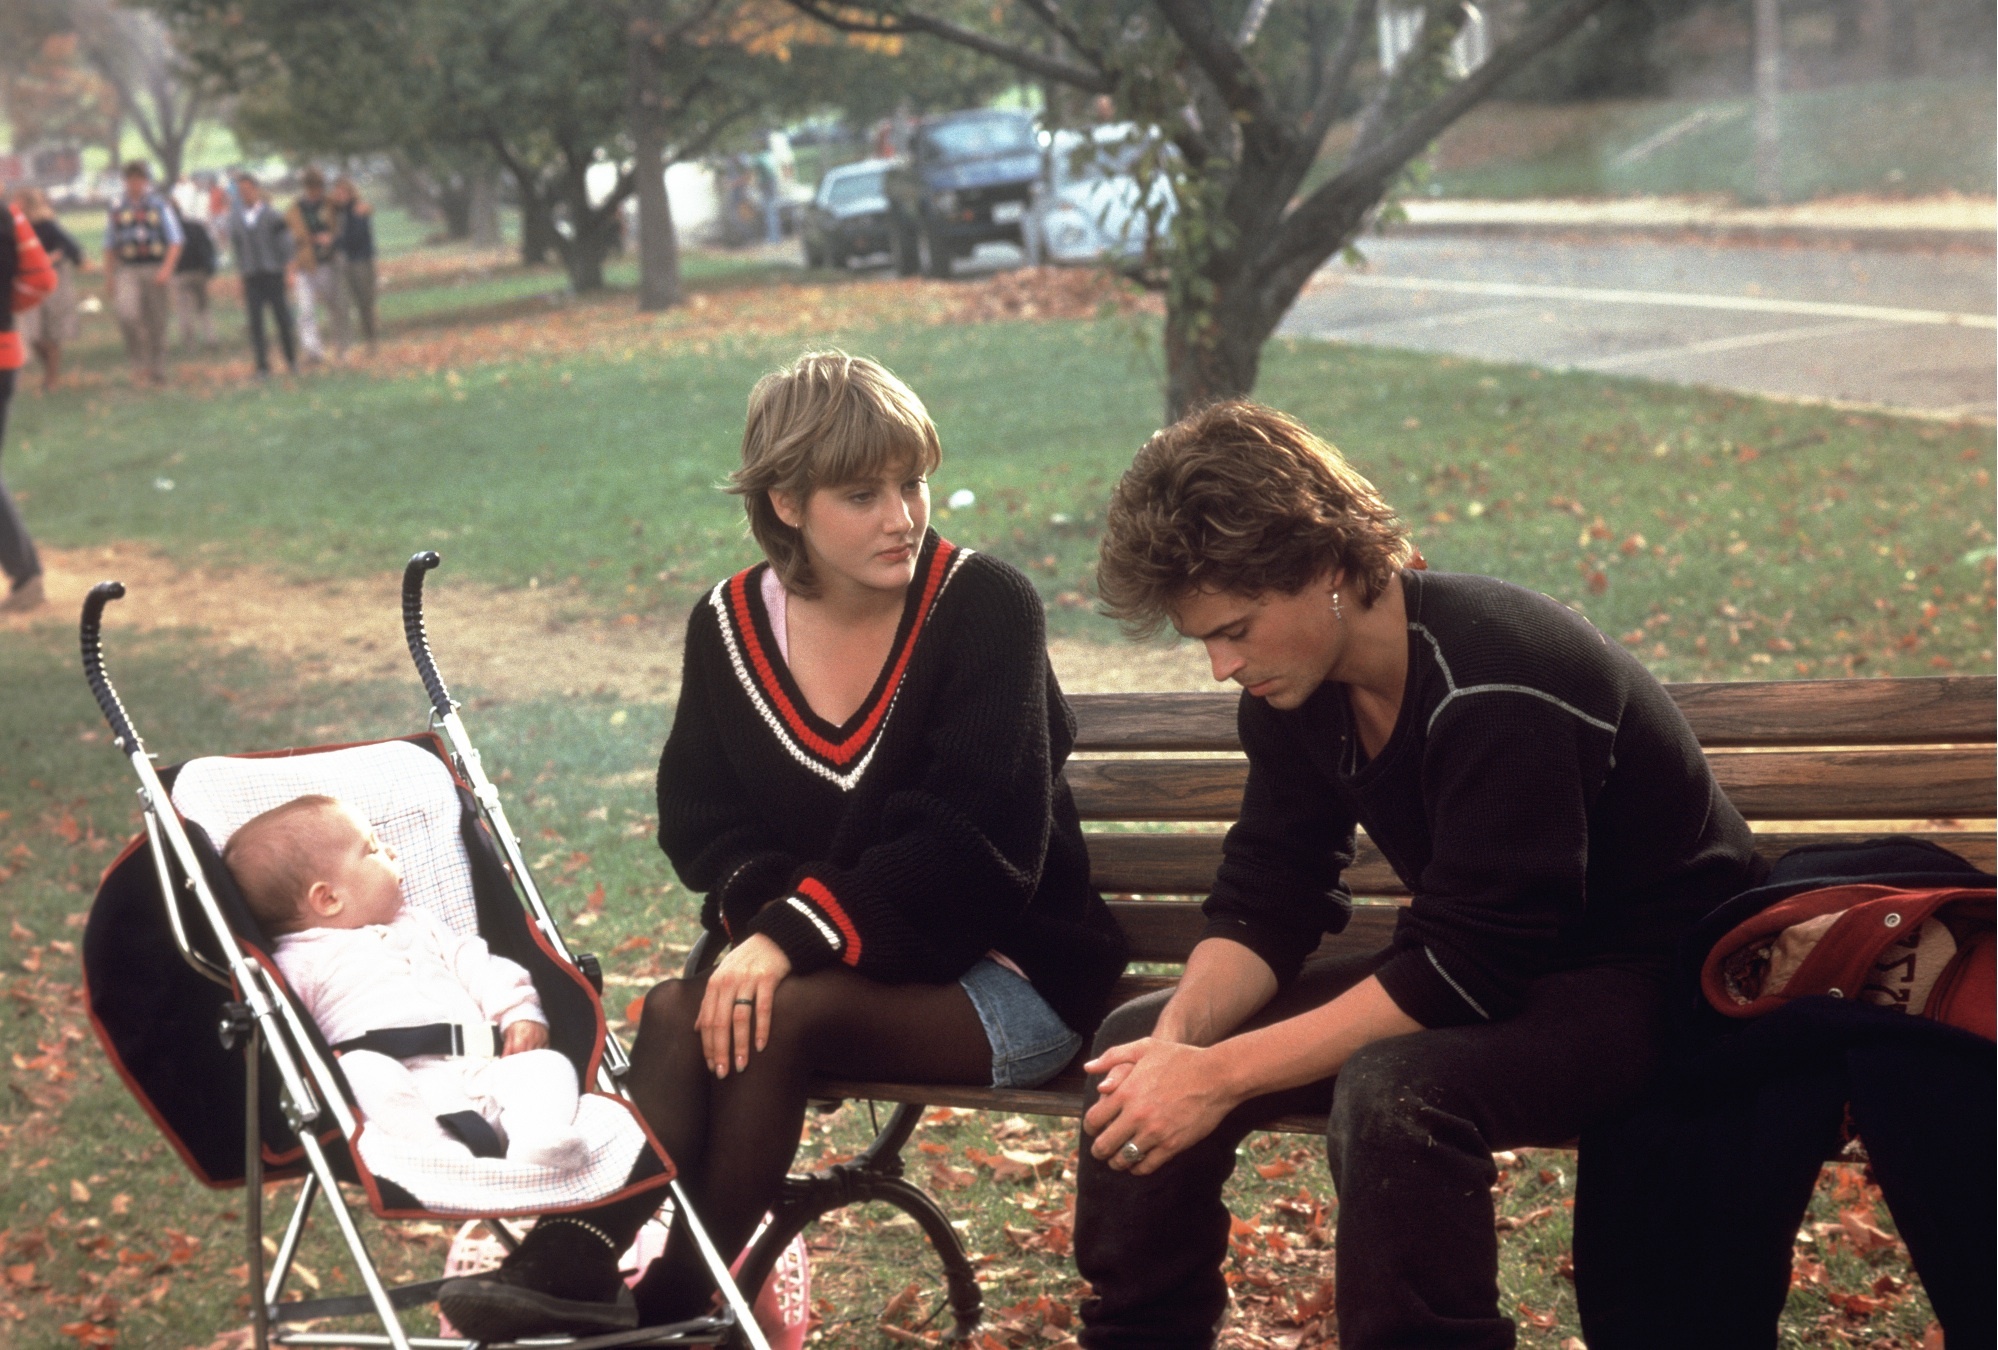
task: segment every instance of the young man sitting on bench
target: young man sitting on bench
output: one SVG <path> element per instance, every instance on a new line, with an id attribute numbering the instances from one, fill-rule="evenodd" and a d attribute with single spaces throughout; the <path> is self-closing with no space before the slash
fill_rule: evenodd
<path id="1" fill-rule="evenodd" d="M 1512 1347 L 1515 1328 L 1499 1309 L 1493 1151 L 1566 1142 L 1631 1099 L 1659 1057 L 1665 969 L 1678 937 L 1702 914 L 1755 879 L 1750 830 L 1716 785 L 1693 733 L 1659 684 L 1635 658 L 1555 600 L 1488 577 L 1423 572 L 1391 507 L 1330 446 L 1281 413 L 1239 402 L 1207 409 L 1153 436 L 1118 485 L 1108 512 L 1097 583 L 1110 613 L 1141 634 L 1168 623 L 1206 646 L 1216 678 L 1242 685 L 1238 730 L 1250 766 L 1242 807 L 1205 909 L 1208 924 L 1177 988 L 1124 1005 L 1098 1033 L 1079 1182 L 1076 1255 L 1095 1295 L 1083 1305 L 1085 1347 L 1207 1347 L 1223 1312 L 1229 1217 L 1220 1198 L 1240 1141 L 1261 1122 L 1295 1111 L 1329 1112 L 1328 1157 L 1339 1196 L 1336 1272 L 1341 1346 Z M 1344 928 L 1352 905 L 1340 875 L 1353 858 L 1360 825 L 1413 893 L 1388 948 L 1358 961 L 1311 962 L 1323 934 Z"/>

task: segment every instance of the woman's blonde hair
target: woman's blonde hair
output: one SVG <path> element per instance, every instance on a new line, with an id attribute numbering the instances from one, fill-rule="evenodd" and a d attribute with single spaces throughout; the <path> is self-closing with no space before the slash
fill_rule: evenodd
<path id="1" fill-rule="evenodd" d="M 920 398 L 879 362 L 831 350 L 805 354 L 788 366 L 759 379 L 749 397 L 740 468 L 730 475 L 726 490 L 743 498 L 750 530 L 788 591 L 810 598 L 818 593 L 800 532 L 780 519 L 770 496 L 776 490 L 803 503 L 814 489 L 872 479 L 896 471 L 934 472 L 942 460 L 939 436 Z"/>

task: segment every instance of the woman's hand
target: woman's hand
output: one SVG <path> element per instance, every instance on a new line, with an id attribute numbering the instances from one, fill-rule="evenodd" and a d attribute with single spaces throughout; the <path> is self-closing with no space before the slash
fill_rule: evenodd
<path id="1" fill-rule="evenodd" d="M 548 1047 L 549 1042 L 548 1028 L 540 1022 L 524 1018 L 504 1026 L 502 1034 L 502 1057 Z"/>
<path id="2" fill-rule="evenodd" d="M 732 1069 L 740 1073 L 748 1064 L 753 1036 L 756 1051 L 767 1048 L 776 987 L 792 971 L 789 959 L 773 940 L 761 934 L 753 934 L 730 950 L 710 973 L 696 1027 L 701 1034 L 706 1062 L 717 1078 L 725 1078 Z"/>
<path id="3" fill-rule="evenodd" d="M 1211 1133 L 1237 1102 L 1216 1073 L 1215 1052 L 1152 1037 L 1116 1046 L 1084 1065 L 1085 1072 L 1102 1075 L 1097 1101 L 1084 1116 L 1084 1132 L 1095 1136 L 1091 1154 L 1114 1169 L 1146 1176 Z M 1133 1143 L 1142 1155 L 1135 1163 L 1121 1150 Z"/>

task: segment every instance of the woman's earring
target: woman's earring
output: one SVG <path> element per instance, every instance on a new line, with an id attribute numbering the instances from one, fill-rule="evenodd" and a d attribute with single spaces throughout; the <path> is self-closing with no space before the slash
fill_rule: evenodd
<path id="1" fill-rule="evenodd" d="M 1336 621 L 1343 623 L 1343 608 L 1338 591 L 1333 591 L 1331 595 L 1331 609 L 1335 616 Z"/>

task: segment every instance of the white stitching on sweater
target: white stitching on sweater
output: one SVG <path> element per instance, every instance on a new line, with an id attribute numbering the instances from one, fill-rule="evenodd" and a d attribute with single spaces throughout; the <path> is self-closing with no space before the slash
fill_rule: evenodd
<path id="1" fill-rule="evenodd" d="M 1425 729 L 1431 730 L 1444 708 L 1459 697 L 1478 693 L 1503 692 L 1526 694 L 1551 703 L 1586 723 L 1615 735 L 1618 729 L 1616 725 L 1593 716 L 1550 693 L 1531 686 L 1511 683 L 1492 683 L 1458 687 L 1435 636 L 1423 625 L 1411 621 L 1409 628 L 1423 636 L 1430 644 L 1449 691 L 1434 709 Z"/>
<path id="2" fill-rule="evenodd" d="M 1482 1018 L 1489 1021 L 1491 1016 L 1445 969 L 1433 950 L 1425 946 L 1423 949 L 1431 964 L 1456 993 Z"/>
<path id="3" fill-rule="evenodd" d="M 730 581 L 722 581 L 710 593 L 709 600 L 716 613 L 723 642 L 737 678 L 760 716 L 790 755 L 802 766 L 832 783 L 843 792 L 850 792 L 864 775 L 885 734 L 899 700 L 899 686 L 891 695 L 866 751 L 845 775 L 828 765 L 797 742 L 775 710 L 767 703 L 736 641 L 726 593 Z M 975 551 L 959 546 L 952 554 L 931 604 L 931 615 L 962 562 Z"/>
<path id="4" fill-rule="evenodd" d="M 802 913 L 816 928 L 832 950 L 837 953 L 843 950 L 844 943 L 837 931 L 823 918 L 800 896 L 794 894 L 787 897 L 787 904 Z"/>

